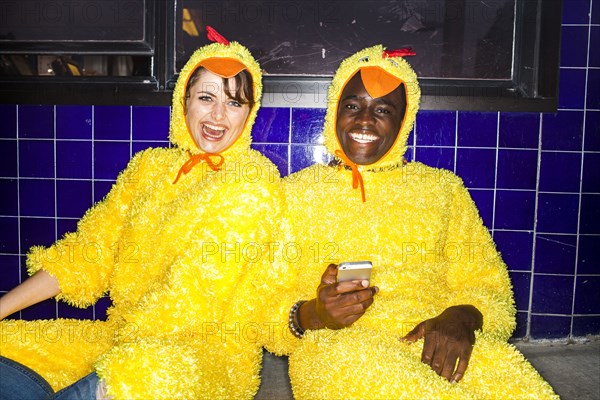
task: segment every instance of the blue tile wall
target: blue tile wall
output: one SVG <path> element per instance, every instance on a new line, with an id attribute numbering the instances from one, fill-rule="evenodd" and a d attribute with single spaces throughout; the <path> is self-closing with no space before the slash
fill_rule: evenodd
<path id="1" fill-rule="evenodd" d="M 586 82 L 586 70 L 582 69 L 577 69 L 561 68 L 560 73 L 559 89 L 560 93 L 559 104 L 559 108 L 564 109 L 583 109 L 586 102 L 585 100 Z"/>
<path id="2" fill-rule="evenodd" d="M 497 144 L 498 114 L 494 113 L 466 112 L 461 112 L 458 116 L 457 145 L 460 147 L 482 147 L 495 148 Z"/>
<path id="3" fill-rule="evenodd" d="M 536 196 L 534 191 L 500 190 L 496 191 L 494 223 L 493 228 L 496 229 L 514 230 L 529 231 L 535 229 L 535 214 Z"/>
<path id="4" fill-rule="evenodd" d="M 436 112 L 432 111 L 422 111 L 417 115 L 416 126 L 416 144 L 424 146 L 450 146 L 454 147 L 456 140 L 456 113 L 449 111 Z"/>
<path id="5" fill-rule="evenodd" d="M 590 33 L 590 48 L 598 48 L 600 45 L 600 26 L 592 26 Z M 596 52 L 591 52 L 589 56 L 589 67 L 600 67 L 600 55 Z"/>
<path id="6" fill-rule="evenodd" d="M 562 43 L 560 55 L 560 60 L 561 66 L 568 67 L 585 67 L 587 62 L 588 30 L 590 29 L 584 25 L 564 25 L 561 32 L 562 38 Z"/>
<path id="7" fill-rule="evenodd" d="M 3 122 L 0 125 L 0 138 L 16 138 L 16 132 L 17 134 L 16 125 L 17 115 L 15 107 L 10 105 L 0 105 L 0 120 Z"/>
<path id="8" fill-rule="evenodd" d="M 405 158 L 454 171 L 463 178 L 508 267 L 514 287 L 518 322 L 514 337 L 561 338 L 600 333 L 600 221 L 600 13 L 600 0 L 570 0 L 565 2 L 562 31 L 559 109 L 557 113 L 524 113 L 444 111 L 420 111 Z M 0 105 L 0 294 L 25 279 L 24 256 L 31 245 L 49 245 L 66 233 L 75 229 L 78 220 L 89 207 L 106 195 L 119 172 L 136 152 L 149 147 L 168 147 L 169 107 Z M 314 163 L 330 161 L 322 143 L 321 130 L 325 114 L 324 108 L 292 108 L 261 108 L 256 121 L 253 147 L 270 158 L 284 176 Z M 105 319 L 110 300 L 104 297 L 93 307 L 82 310 L 49 300 L 21 312 L 17 317 L 28 319 L 60 317 Z"/>
<path id="9" fill-rule="evenodd" d="M 291 109 L 287 108 L 261 108 L 258 113 L 253 130 L 253 143 L 279 143 L 287 145 L 290 141 Z"/>
<path id="10" fill-rule="evenodd" d="M 119 106 L 96 106 L 94 109 L 94 138 L 97 140 L 121 140 L 128 141 L 131 137 L 131 107 Z"/>
<path id="11" fill-rule="evenodd" d="M 131 131 L 133 140 L 152 140 L 160 142 L 164 142 L 168 139 L 165 136 L 164 132 L 167 132 L 169 127 L 170 111 L 170 107 L 158 107 L 136 106 L 132 108 L 132 124 Z M 124 120 L 128 120 L 125 116 Z"/>
<path id="12" fill-rule="evenodd" d="M 19 180 L 19 193 L 22 194 L 19 198 L 20 202 L 20 212 L 21 216 L 54 217 L 55 213 L 55 182 L 51 180 L 33 179 L 23 178 Z M 37 194 L 37 196 L 31 194 Z"/>
<path id="13" fill-rule="evenodd" d="M 541 154 L 541 160 L 539 186 L 539 191 L 550 192 L 561 192 L 578 193 L 580 189 L 580 181 L 581 153 L 568 152 L 551 152 L 543 151 Z"/>
<path id="14" fill-rule="evenodd" d="M 600 284 L 600 276 L 578 276 L 576 279 L 576 289 L 579 295 L 576 299 L 574 306 L 575 313 L 580 314 L 600 314 L 600 291 L 597 290 Z"/>
<path id="15" fill-rule="evenodd" d="M 529 317 L 528 312 L 519 312 L 519 310 L 516 314 L 516 318 L 517 324 L 515 331 L 513 333 L 513 337 L 518 338 L 528 337 Z"/>
<path id="16" fill-rule="evenodd" d="M 19 254 L 19 221 L 17 217 L 0 217 L 0 252 L 3 254 Z"/>
<path id="17" fill-rule="evenodd" d="M 543 150 L 580 151 L 583 135 L 584 111 L 559 110 L 556 114 L 544 113 L 542 122 L 543 126 L 542 149 Z M 589 112 L 587 115 L 589 122 Z"/>
<path id="18" fill-rule="evenodd" d="M 587 275 L 598 274 L 598 265 L 600 265 L 600 247 L 600 236 L 594 235 L 580 235 L 579 241 L 577 263 L 577 269 L 578 273 Z"/>
<path id="19" fill-rule="evenodd" d="M 558 274 L 573 275 L 576 267 L 576 259 L 577 239 L 576 235 L 551 235 L 537 234 L 535 243 L 536 247 L 535 262 L 537 273 Z"/>
<path id="20" fill-rule="evenodd" d="M 529 320 L 530 328 L 529 336 L 535 338 L 556 339 L 566 338 L 572 330 L 572 318 L 564 316 L 553 316 L 533 314 Z"/>
<path id="21" fill-rule="evenodd" d="M 415 154 L 415 160 L 424 163 L 433 167 L 454 170 L 455 166 L 455 152 L 454 148 L 433 146 L 429 147 L 420 147 L 417 145 Z"/>
<path id="22" fill-rule="evenodd" d="M 456 154 L 456 173 L 461 176 L 468 188 L 493 188 L 494 184 L 496 165 L 496 149 L 491 149 L 458 148 Z"/>
<path id="23" fill-rule="evenodd" d="M 18 144 L 18 152 L 19 164 L 18 162 L 19 176 L 23 177 L 53 178 L 55 174 L 54 167 L 55 163 L 54 144 L 52 140 L 41 140 L 19 139 Z"/>
<path id="24" fill-rule="evenodd" d="M 85 139 L 90 140 L 92 137 L 92 106 L 56 106 L 56 139 Z"/>
<path id="25" fill-rule="evenodd" d="M 528 309 L 530 288 L 531 286 L 531 273 L 527 272 L 520 272 L 510 271 L 510 277 L 512 282 L 515 295 L 515 301 L 516 307 L 519 311 Z"/>
<path id="26" fill-rule="evenodd" d="M 0 181 L 0 192 L 2 195 L 0 198 L 0 215 L 18 215 L 18 183 L 16 179 L 4 179 Z"/>
<path id="27" fill-rule="evenodd" d="M 503 148 L 526 149 L 538 149 L 539 136 L 540 116 L 534 113 L 501 113 L 499 121 L 498 135 L 499 141 L 499 147 Z"/>
<path id="28" fill-rule="evenodd" d="M 5 291 L 9 290 L 20 282 L 20 257 L 15 255 L 0 255 L 0 291 Z"/>
<path id="29" fill-rule="evenodd" d="M 291 144 L 322 144 L 323 142 L 321 132 L 325 116 L 325 109 L 292 109 L 291 138 Z"/>
<path id="30" fill-rule="evenodd" d="M 94 177 L 100 179 L 104 179 L 115 180 L 121 170 L 123 170 L 127 164 L 131 156 L 131 147 L 129 142 L 123 142 L 106 141 L 102 142 L 96 142 L 94 145 Z"/>
<path id="31" fill-rule="evenodd" d="M 484 224 L 488 227 L 491 227 L 493 223 L 494 213 L 494 191 L 490 189 L 481 190 L 479 189 L 470 189 L 469 192 L 477 207 Z"/>
<path id="32" fill-rule="evenodd" d="M 502 255 L 504 262 L 509 266 L 512 271 L 524 271 L 531 272 L 531 260 L 533 249 L 533 232 L 528 231 L 494 230 L 494 240 L 498 249 Z"/>
<path id="33" fill-rule="evenodd" d="M 43 106 L 25 105 L 20 107 L 18 116 L 19 130 L 19 138 L 43 138 L 52 139 L 54 136 L 54 108 L 50 106 Z"/>
<path id="34" fill-rule="evenodd" d="M 593 192 L 595 187 L 597 187 L 598 182 L 600 182 L 600 154 L 596 153 L 586 153 L 584 156 L 583 166 L 582 187 L 582 192 Z"/>
<path id="35" fill-rule="evenodd" d="M 56 139 L 56 178 L 92 179 L 92 173 L 91 162 L 92 158 L 92 141 L 69 141 Z M 87 168 L 80 168 L 85 165 Z"/>
<path id="36" fill-rule="evenodd" d="M 586 100 L 586 104 L 587 108 L 592 109 L 600 109 L 600 92 L 598 89 L 600 86 L 600 69 L 591 69 L 590 67 L 588 74 L 587 93 Z"/>

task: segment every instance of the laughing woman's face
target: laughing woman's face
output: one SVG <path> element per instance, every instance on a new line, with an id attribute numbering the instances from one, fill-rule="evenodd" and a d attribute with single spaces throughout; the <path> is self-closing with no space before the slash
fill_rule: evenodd
<path id="1" fill-rule="evenodd" d="M 250 110 L 249 104 L 242 104 L 233 98 L 237 89 L 235 85 L 235 79 L 231 78 L 229 84 L 230 91 L 227 91 L 222 78 L 207 70 L 200 72 L 200 77 L 189 90 L 186 106 L 187 111 L 186 120 L 190 133 L 201 150 L 207 153 L 219 153 L 230 147 L 240 135 L 243 129 Z"/>

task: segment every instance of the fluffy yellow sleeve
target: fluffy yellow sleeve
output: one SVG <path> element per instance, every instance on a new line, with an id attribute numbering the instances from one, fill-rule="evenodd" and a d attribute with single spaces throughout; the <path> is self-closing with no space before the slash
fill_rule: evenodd
<path id="1" fill-rule="evenodd" d="M 451 213 L 447 239 L 444 248 L 444 256 L 448 263 L 446 280 L 452 292 L 450 302 L 455 305 L 462 304 L 470 304 L 478 308 L 483 315 L 484 319 L 483 331 L 490 336 L 503 340 L 507 340 L 516 326 L 515 315 L 515 309 L 511 284 L 506 266 L 501 258 L 487 229 L 483 224 L 475 205 L 466 188 L 458 181 L 453 194 Z"/>
<path id="2" fill-rule="evenodd" d="M 87 211 L 78 224 L 76 232 L 65 234 L 63 238 L 47 249 L 37 245 L 32 247 L 27 258 L 27 265 L 30 275 L 42 269 L 58 279 L 61 292 L 56 298 L 75 306 L 84 307 L 91 305 L 107 290 L 112 268 L 114 264 L 118 238 L 124 224 L 129 205 L 136 192 L 144 153 L 139 153 L 130 162 L 126 169 L 122 171 L 108 195 L 103 200 Z"/>
<path id="3" fill-rule="evenodd" d="M 302 340 L 295 337 L 290 331 L 288 324 L 290 309 L 298 301 L 311 299 L 315 297 L 317 287 L 324 269 L 331 260 L 327 259 L 330 254 L 328 245 L 333 244 L 330 238 L 321 243 L 322 235 L 328 235 L 330 230 L 325 231 L 320 227 L 327 226 L 332 222 L 323 216 L 322 197 L 328 198 L 329 191 L 339 186 L 333 184 L 340 179 L 334 174 L 337 169 L 315 164 L 282 179 L 281 184 L 283 217 L 278 221 L 278 230 L 280 249 L 276 261 L 285 265 L 285 273 L 277 278 L 279 284 L 278 291 L 273 293 L 272 319 L 280 322 L 274 325 L 277 330 L 271 341 L 265 344 L 267 350 L 277 355 L 290 355 L 301 345 Z M 326 216 L 337 215 L 337 209 L 332 213 Z M 333 204 L 327 204 L 323 206 L 328 209 Z M 321 249 L 323 254 L 318 254 Z M 317 253 L 313 251 L 316 247 Z"/>
<path id="4" fill-rule="evenodd" d="M 289 312 L 294 303 L 302 299 L 297 291 L 300 262 L 294 260 L 293 253 L 297 244 L 292 241 L 289 230 L 287 216 L 285 210 L 285 199 L 282 200 L 283 214 L 279 218 L 275 227 L 277 238 L 276 243 L 277 249 L 274 254 L 273 269 L 269 275 L 263 274 L 262 281 L 269 282 L 269 287 L 263 289 L 263 293 L 269 307 L 264 309 L 264 313 L 269 329 L 262 338 L 267 339 L 262 344 L 270 352 L 277 355 L 288 355 L 300 344 L 300 340 L 291 334 L 288 325 Z"/>

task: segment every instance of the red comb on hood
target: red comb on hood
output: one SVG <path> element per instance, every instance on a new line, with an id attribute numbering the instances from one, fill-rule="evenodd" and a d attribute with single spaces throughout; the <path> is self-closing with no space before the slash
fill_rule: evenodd
<path id="1" fill-rule="evenodd" d="M 224 45 L 228 45 L 229 41 L 226 39 L 213 28 L 210 26 L 206 26 L 207 36 L 207 38 L 211 41 L 220 43 Z"/>
<path id="2" fill-rule="evenodd" d="M 383 56 L 384 58 L 397 57 L 412 56 L 416 55 L 416 51 L 415 53 L 410 47 L 405 47 L 407 48 L 403 48 L 392 50 L 387 50 L 383 51 Z"/>

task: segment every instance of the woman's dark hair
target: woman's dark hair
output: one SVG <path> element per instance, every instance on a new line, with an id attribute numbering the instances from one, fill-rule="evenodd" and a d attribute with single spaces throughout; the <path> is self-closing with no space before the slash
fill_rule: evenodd
<path id="1" fill-rule="evenodd" d="M 244 69 L 232 78 L 222 78 L 222 82 L 226 93 L 231 93 L 231 81 L 235 80 L 236 91 L 233 94 L 232 99 L 242 104 L 248 104 L 251 109 L 254 106 L 255 102 L 254 98 L 252 77 L 248 71 Z M 203 66 L 199 66 L 192 74 L 188 80 L 185 90 L 185 97 L 184 110 L 188 98 L 190 97 L 189 90 L 196 82 L 200 77 L 200 73 L 206 70 Z"/>

